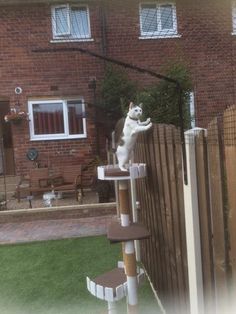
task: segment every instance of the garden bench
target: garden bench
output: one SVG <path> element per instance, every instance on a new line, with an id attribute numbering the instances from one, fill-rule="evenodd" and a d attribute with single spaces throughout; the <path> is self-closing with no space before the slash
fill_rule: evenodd
<path id="1" fill-rule="evenodd" d="M 82 166 L 79 164 L 75 165 L 66 165 L 61 168 L 60 171 L 59 175 L 56 175 L 51 178 L 51 182 L 50 183 L 53 187 L 54 192 L 70 192 L 74 193 L 76 200 L 82 203 L 83 192 L 82 177 Z"/>
<path id="2" fill-rule="evenodd" d="M 83 191 L 82 184 L 82 169 L 81 165 L 66 165 L 59 169 L 59 173 L 55 175 L 49 175 L 49 168 L 37 168 L 31 169 L 29 175 L 23 178 L 16 187 L 16 191 L 18 202 L 20 201 L 22 194 L 27 195 L 31 195 L 34 193 L 39 193 L 43 194 L 45 192 L 54 191 L 55 193 L 62 192 L 73 192 L 77 201 L 82 202 Z"/>
<path id="3" fill-rule="evenodd" d="M 16 188 L 16 194 L 18 202 L 20 202 L 22 195 L 26 196 L 31 195 L 34 193 L 43 193 L 52 189 L 51 185 L 48 179 L 49 177 L 49 169 L 47 168 L 34 168 L 29 170 L 29 175 L 22 178 L 21 179 Z"/>

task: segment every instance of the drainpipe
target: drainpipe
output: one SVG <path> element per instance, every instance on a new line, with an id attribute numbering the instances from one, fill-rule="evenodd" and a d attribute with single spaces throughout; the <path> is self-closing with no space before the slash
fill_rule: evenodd
<path id="1" fill-rule="evenodd" d="M 106 25 L 106 21 L 105 6 L 105 2 L 103 1 L 101 1 L 100 8 L 100 12 L 101 29 L 101 51 L 103 56 L 106 56 L 107 54 L 107 40 Z M 104 67 L 105 65 L 105 60 L 104 62 Z"/>
<path id="2" fill-rule="evenodd" d="M 96 78 L 92 78 L 89 82 L 88 84 L 88 88 L 93 91 L 93 103 L 95 110 L 95 119 L 96 137 L 96 155 L 99 156 L 100 156 L 100 151 L 99 134 L 98 117 L 98 111 L 96 97 Z"/>
<path id="3" fill-rule="evenodd" d="M 4 186 L 5 202 L 5 209 L 7 209 L 7 194 L 6 177 L 6 167 L 5 160 L 4 149 L 3 138 L 1 135 L 0 142 L 0 150 L 1 154 L 0 158 L 2 159 L 2 166 L 3 174 Z"/>

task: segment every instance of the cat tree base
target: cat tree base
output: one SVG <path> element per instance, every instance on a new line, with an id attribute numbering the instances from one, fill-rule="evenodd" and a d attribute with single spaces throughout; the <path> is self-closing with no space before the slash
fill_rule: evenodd
<path id="1" fill-rule="evenodd" d="M 124 262 L 118 262 L 118 267 L 99 276 L 93 279 L 87 278 L 87 288 L 90 293 L 99 299 L 104 300 L 108 302 L 108 313 L 116 313 L 116 308 L 114 303 L 118 301 L 127 296 L 128 290 L 127 285 L 128 285 L 127 281 L 127 277 L 125 273 L 124 266 Z M 137 267 L 137 284 L 140 285 L 143 281 L 145 277 L 144 269 Z"/>

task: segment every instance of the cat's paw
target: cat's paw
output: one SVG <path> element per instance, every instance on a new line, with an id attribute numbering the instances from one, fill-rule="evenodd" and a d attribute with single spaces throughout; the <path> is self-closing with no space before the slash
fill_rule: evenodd
<path id="1" fill-rule="evenodd" d="M 145 127 L 148 129 L 150 129 L 152 126 L 152 122 L 151 122 Z"/>
<path id="2" fill-rule="evenodd" d="M 124 172 L 127 172 L 128 170 L 122 166 L 119 166 L 120 170 Z"/>
<path id="3" fill-rule="evenodd" d="M 147 125 L 148 124 L 151 122 L 151 118 L 148 118 L 146 121 Z"/>

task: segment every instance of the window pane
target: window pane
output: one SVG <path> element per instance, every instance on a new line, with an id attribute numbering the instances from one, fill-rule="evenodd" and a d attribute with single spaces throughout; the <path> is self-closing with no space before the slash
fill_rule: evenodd
<path id="1" fill-rule="evenodd" d="M 34 133 L 35 135 L 46 134 L 56 134 L 65 133 L 64 128 L 63 109 L 63 105 L 62 103 L 44 104 L 38 104 L 36 103 L 32 105 L 33 111 L 34 129 Z"/>
<path id="2" fill-rule="evenodd" d="M 69 33 L 68 16 L 68 8 L 66 7 L 62 7 L 58 8 L 55 8 L 55 28 L 56 26 L 55 33 L 58 35 L 63 34 L 67 34 Z"/>
<path id="3" fill-rule="evenodd" d="M 233 31 L 235 34 L 236 30 L 236 4 L 234 4 L 233 9 Z"/>
<path id="4" fill-rule="evenodd" d="M 173 29 L 173 9 L 171 5 L 163 5 L 160 7 L 161 17 L 161 28 L 162 30 L 167 29 Z"/>
<path id="5" fill-rule="evenodd" d="M 83 124 L 84 113 L 83 111 L 82 102 L 80 101 L 68 101 L 67 104 L 68 111 L 69 129 L 69 134 L 71 135 L 78 134 L 82 134 L 84 133 Z"/>
<path id="6" fill-rule="evenodd" d="M 89 37 L 88 14 L 87 9 L 86 7 L 83 8 L 79 7 L 71 7 L 71 35 L 74 37 L 80 38 Z"/>
<path id="7" fill-rule="evenodd" d="M 157 12 L 156 5 L 151 5 L 142 5 L 141 10 L 141 18 L 142 32 L 148 32 L 153 33 L 151 32 L 156 32 L 158 28 L 157 17 Z"/>

